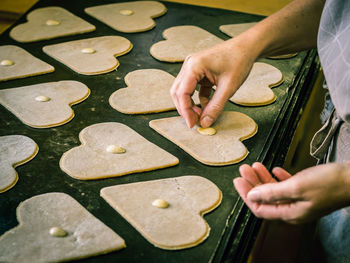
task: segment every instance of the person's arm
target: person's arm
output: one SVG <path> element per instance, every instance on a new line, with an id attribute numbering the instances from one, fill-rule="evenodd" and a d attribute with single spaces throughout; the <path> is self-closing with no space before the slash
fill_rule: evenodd
<path id="1" fill-rule="evenodd" d="M 204 51 L 189 55 L 186 59 L 171 89 L 171 95 L 178 111 L 185 119 L 188 126 L 191 127 L 200 119 L 200 124 L 204 127 L 208 127 L 215 121 L 222 111 L 227 101 L 235 92 L 245 80 L 249 73 L 254 62 L 260 57 L 279 55 L 298 51 L 316 47 L 318 29 L 320 18 L 324 4 L 324 0 L 295 0 L 281 10 L 265 19 L 247 31 L 236 37 Z M 202 108 L 195 106 L 191 98 L 198 82 L 200 85 L 199 96 Z M 209 99 L 214 84 L 217 87 L 213 97 Z"/>
<path id="2" fill-rule="evenodd" d="M 350 162 L 346 163 L 332 163 L 320 165 L 303 170 L 292 176 L 282 168 L 274 168 L 272 172 L 281 182 L 276 182 L 264 166 L 260 163 L 256 163 L 251 166 L 243 165 L 240 168 L 241 177 L 234 179 L 234 186 L 246 204 L 257 217 L 273 220 L 282 220 L 289 223 L 304 223 L 318 218 L 343 207 L 350 206 Z"/>

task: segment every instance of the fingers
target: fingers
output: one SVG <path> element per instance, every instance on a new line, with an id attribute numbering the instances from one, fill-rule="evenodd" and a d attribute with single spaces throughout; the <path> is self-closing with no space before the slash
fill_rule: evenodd
<path id="1" fill-rule="evenodd" d="M 293 180 L 285 180 L 285 181 L 273 183 L 269 183 L 255 187 L 253 190 L 248 193 L 247 197 L 250 201 L 264 203 L 269 203 L 282 202 L 299 199 L 296 189 L 297 190 Z"/>
<path id="2" fill-rule="evenodd" d="M 254 187 L 258 185 L 262 184 L 262 182 L 258 176 L 256 172 L 253 168 L 248 165 L 245 164 L 239 167 L 239 171 L 243 179 L 250 183 L 251 186 Z"/>
<path id="3" fill-rule="evenodd" d="M 256 208 L 258 204 L 254 202 L 252 202 L 247 199 L 247 195 L 248 193 L 253 187 L 249 182 L 243 178 L 239 177 L 240 178 L 236 178 L 233 180 L 234 186 L 240 196 L 247 205 L 251 210 L 256 209 Z"/>
<path id="4" fill-rule="evenodd" d="M 246 201 L 246 198 L 247 194 L 253 187 L 248 181 L 240 177 L 239 178 L 235 178 L 233 181 L 235 187 L 237 191 L 244 201 Z"/>
<path id="5" fill-rule="evenodd" d="M 297 185 L 289 173 L 281 168 L 274 168 L 273 173 L 283 182 L 276 182 L 263 164 L 257 162 L 250 166 L 245 164 L 240 167 L 239 170 L 242 177 L 234 179 L 234 186 L 241 197 L 246 204 L 257 217 L 273 220 L 282 220 L 291 223 L 301 223 L 312 218 L 309 213 L 312 202 L 308 201 L 300 196 L 302 193 L 298 190 Z"/>
<path id="6" fill-rule="evenodd" d="M 230 82 L 227 78 L 221 77 L 220 81 L 218 84 L 213 96 L 209 101 L 204 109 L 200 119 L 200 123 L 202 127 L 206 128 L 211 126 L 222 112 L 226 103 L 228 100 L 232 95 L 230 84 Z"/>
<path id="7" fill-rule="evenodd" d="M 287 172 L 287 171 L 282 168 L 278 167 L 275 167 L 272 171 L 273 174 L 281 181 L 283 181 L 289 179 L 291 176 L 291 174 Z"/>
<path id="8" fill-rule="evenodd" d="M 195 105 L 193 105 L 192 110 L 199 116 L 200 116 L 202 112 L 201 108 Z"/>
<path id="9" fill-rule="evenodd" d="M 194 111 L 194 107 L 195 107 L 192 99 L 191 98 L 192 94 L 180 94 L 182 95 L 178 98 L 179 103 L 179 107 L 181 112 L 181 114 L 184 118 L 188 127 L 191 128 L 198 122 L 199 116 L 195 110 Z"/>
<path id="10" fill-rule="evenodd" d="M 198 122 L 199 116 L 200 111 L 199 111 L 197 106 L 195 106 L 191 98 L 197 84 L 197 79 L 195 75 L 190 72 L 186 74 L 182 72 L 187 69 L 181 69 L 181 70 L 178 76 L 175 80 L 171 88 L 170 93 L 172 97 L 174 103 L 180 115 L 184 117 L 185 120 L 188 127 L 191 128 Z"/>
<path id="11" fill-rule="evenodd" d="M 299 201 L 295 202 L 292 202 L 280 204 L 266 204 L 250 205 L 249 207 L 254 214 L 258 217 L 270 220 L 282 220 L 286 222 L 296 224 L 305 222 L 314 218 L 310 216 L 309 217 L 308 212 L 310 210 L 310 206 L 309 202 Z"/>
<path id="12" fill-rule="evenodd" d="M 267 183 L 276 182 L 272 177 L 271 175 L 264 165 L 258 162 L 255 162 L 252 166 L 252 167 L 256 173 L 260 180 L 263 184 Z"/>

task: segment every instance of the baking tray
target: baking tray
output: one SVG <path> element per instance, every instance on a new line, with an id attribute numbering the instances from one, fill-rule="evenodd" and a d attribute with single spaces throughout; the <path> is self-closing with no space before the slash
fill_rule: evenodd
<path id="1" fill-rule="evenodd" d="M 245 160 L 238 164 L 220 167 L 213 167 L 201 164 L 181 149 L 151 129 L 148 125 L 150 120 L 178 115 L 176 111 L 143 115 L 125 115 L 113 109 L 108 103 L 109 96 L 116 90 L 126 86 L 123 79 L 128 72 L 139 69 L 155 68 L 164 70 L 175 76 L 181 68 L 181 63 L 168 63 L 157 61 L 150 55 L 149 50 L 153 43 L 163 40 L 161 32 L 170 27 L 180 25 L 196 25 L 223 39 L 229 38 L 218 30 L 219 25 L 260 21 L 263 17 L 254 15 L 218 9 L 163 2 L 169 11 L 163 16 L 155 19 L 156 27 L 150 31 L 139 33 L 120 33 L 84 13 L 84 8 L 119 1 L 104 1 L 64 0 L 56 1 L 46 0 L 37 2 L 31 9 L 48 6 L 61 6 L 96 26 L 96 31 L 89 33 L 33 43 L 19 43 L 9 38 L 9 31 L 12 27 L 0 36 L 1 45 L 11 44 L 19 46 L 55 67 L 55 72 L 44 75 L 9 81 L 0 83 L 0 89 L 24 86 L 52 81 L 69 80 L 79 81 L 87 85 L 91 91 L 89 98 L 80 104 L 73 106 L 75 117 L 68 123 L 58 127 L 43 129 L 36 129 L 25 125 L 6 109 L 0 105 L 0 136 L 19 134 L 32 138 L 39 145 L 39 153 L 33 160 L 16 168 L 19 178 L 17 184 L 7 192 L 0 194 L 0 235 L 17 225 L 16 208 L 19 203 L 35 195 L 51 192 L 64 192 L 73 197 L 95 216 L 116 232 L 125 240 L 127 247 L 119 251 L 82 260 L 82 262 L 203 262 L 233 260 L 237 262 L 245 259 L 259 223 L 247 210 L 234 188 L 232 181 L 238 175 L 238 167 L 244 163 L 251 164 L 256 161 L 262 161 L 270 167 L 277 162 L 282 160 L 291 138 L 291 133 L 298 118 L 299 111 L 306 99 L 304 87 L 310 85 L 310 75 L 315 69 L 315 52 L 301 52 L 295 58 L 282 60 L 260 59 L 282 70 L 284 77 L 283 84 L 273 89 L 277 97 L 277 101 L 270 105 L 261 107 L 244 107 L 228 102 L 225 109 L 242 112 L 253 118 L 258 125 L 258 134 L 244 142 L 250 153 Z M 207 240 L 196 247 L 174 251 L 165 250 L 157 248 L 147 241 L 125 220 L 99 196 L 100 189 L 107 186 L 181 176 L 185 175 L 200 175 L 214 182 L 223 192 L 223 200 L 219 207 L 204 217 L 212 229 Z M 80 144 L 78 134 L 84 127 L 100 122 L 117 122 L 124 123 L 149 140 L 179 158 L 180 162 L 178 166 L 153 171 L 100 180 L 82 181 L 72 178 L 59 169 L 59 160 L 64 152 Z M 118 69 L 110 73 L 93 76 L 80 75 L 42 52 L 42 46 L 104 35 L 117 35 L 125 37 L 134 44 L 131 52 L 118 58 L 120 65 Z M 26 21 L 25 15 L 13 26 Z"/>

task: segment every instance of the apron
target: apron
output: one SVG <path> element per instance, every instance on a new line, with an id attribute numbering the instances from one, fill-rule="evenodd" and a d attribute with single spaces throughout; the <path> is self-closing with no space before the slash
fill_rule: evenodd
<path id="1" fill-rule="evenodd" d="M 328 119 L 324 125 L 314 136 L 310 146 L 310 153 L 321 162 L 335 162 L 342 163 L 350 160 L 350 0 L 327 0 L 322 14 L 318 36 L 318 52 L 328 86 L 330 95 L 335 108 L 332 110 Z M 326 262 L 339 263 L 350 263 L 350 207 L 346 207 L 321 218 L 318 223 L 317 233 L 326 257 Z"/>

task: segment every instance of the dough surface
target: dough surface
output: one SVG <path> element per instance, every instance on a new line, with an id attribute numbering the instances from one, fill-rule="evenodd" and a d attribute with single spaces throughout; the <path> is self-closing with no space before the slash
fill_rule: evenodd
<path id="1" fill-rule="evenodd" d="M 154 170 L 171 166 L 178 164 L 178 159 L 149 141 L 124 124 L 113 122 L 108 122 L 91 125 L 85 128 L 80 132 L 79 137 L 82 145 L 71 149 L 63 154 L 60 161 L 60 166 L 63 171 L 75 179 L 85 180 L 97 179 L 120 176 L 132 173 Z M 115 145 L 124 148 L 126 153 L 114 154 L 105 150 L 111 145 Z"/>
<path id="2" fill-rule="evenodd" d="M 141 69 L 128 73 L 125 77 L 125 82 L 128 87 L 117 90 L 110 96 L 109 101 L 110 105 L 115 109 L 123 113 L 130 114 L 139 114 L 168 111 L 176 109 L 174 104 L 170 95 L 170 89 L 175 79 L 175 77 L 165 71 L 157 69 Z M 196 90 L 193 99 L 195 104 L 199 104 L 198 92 Z"/>
<path id="3" fill-rule="evenodd" d="M 156 24 L 152 18 L 158 17 L 166 13 L 167 9 L 162 3 L 155 1 L 133 1 L 135 2 L 130 2 L 109 4 L 91 7 L 85 9 L 86 13 L 101 21 L 114 29 L 118 31 L 129 33 L 140 32 L 149 30 L 153 28 Z"/>
<path id="4" fill-rule="evenodd" d="M 235 37 L 257 24 L 257 22 L 249 22 L 251 23 L 232 24 L 225 25 L 221 25 L 219 28 L 222 32 L 230 36 L 231 37 Z M 295 57 L 298 53 L 289 53 L 291 54 L 287 54 L 276 56 L 272 56 L 267 58 L 274 59 L 283 59 Z"/>
<path id="5" fill-rule="evenodd" d="M 26 200 L 19 205 L 17 209 L 17 218 L 20 224 L 0 237 L 0 262 L 55 262 L 68 261 L 85 258 L 121 249 L 125 247 L 125 243 L 122 238 L 91 214 L 73 198 L 66 194 L 62 193 L 48 193 L 36 196 Z M 67 235 L 63 237 L 52 236 L 49 230 L 53 227 L 59 227 L 66 231 Z"/>
<path id="6" fill-rule="evenodd" d="M 25 50 L 17 46 L 11 45 L 0 46 L 0 61 L 9 60 L 15 64 L 6 66 L 7 65 L 0 65 L 0 81 L 4 81 L 32 76 L 39 75 L 51 72 L 55 70 L 52 66 L 35 57 L 29 53 Z"/>
<path id="7" fill-rule="evenodd" d="M 257 24 L 257 22 L 251 22 L 247 23 L 231 24 L 225 25 L 221 25 L 219 28 L 219 30 L 231 37 L 235 37 Z"/>
<path id="8" fill-rule="evenodd" d="M 119 62 L 116 58 L 116 56 L 120 56 L 127 53 L 132 49 L 132 45 L 130 41 L 123 37 L 117 36 L 104 36 L 79 40 L 44 46 L 43 51 L 50 56 L 62 63 L 76 72 L 85 75 L 96 75 L 111 72 L 119 66 Z M 84 52 L 83 49 L 93 49 L 95 52 Z"/>
<path id="9" fill-rule="evenodd" d="M 60 81 L 58 82 L 51 82 L 16 88 L 6 89 L 0 90 L 0 103 L 24 123 L 29 126 L 36 128 L 47 128 L 62 125 L 70 121 L 74 116 L 74 112 L 70 106 L 78 103 L 86 99 L 90 95 L 90 90 L 82 83 L 75 81 Z M 41 100 L 41 96 L 49 98 L 49 101 Z"/>
<path id="10" fill-rule="evenodd" d="M 103 188 L 100 195 L 151 243 L 158 247 L 171 250 L 180 249 L 196 246 L 205 240 L 209 236 L 210 227 L 203 218 L 203 214 L 208 213 L 220 205 L 222 197 L 220 189 L 213 183 L 207 179 L 199 176 L 184 176 L 180 177 L 119 185 Z M 153 202 L 160 198 L 169 203 L 169 206 L 163 208 L 152 205 Z"/>
<path id="11" fill-rule="evenodd" d="M 30 138 L 26 136 L 20 135 L 10 135 L 6 136 L 1 136 L 0 139 L 0 193 L 7 191 L 11 188 L 17 183 L 18 179 L 18 174 L 14 168 L 27 162 L 34 158 L 38 151 L 38 147 L 36 143 Z"/>
<path id="12" fill-rule="evenodd" d="M 256 106 L 267 105 L 274 102 L 276 100 L 276 96 L 271 88 L 275 87 L 279 85 L 283 82 L 283 77 L 282 72 L 273 66 L 266 63 L 256 62 L 253 66 L 250 73 L 245 81 L 232 97 L 231 96 L 230 101 L 240 105 L 249 106 Z"/>
<path id="13" fill-rule="evenodd" d="M 211 47 L 215 45 L 223 42 L 223 40 L 201 28 L 196 26 L 184 25 L 186 26 L 177 26 L 166 29 L 163 33 L 163 36 L 166 40 L 161 41 L 152 45 L 150 49 L 151 55 L 158 60 L 162 61 L 171 62 L 183 62 L 187 56 L 191 54 Z"/>
<path id="14" fill-rule="evenodd" d="M 10 37 L 20 42 L 31 42 L 51 39 L 64 36 L 79 34 L 94 31 L 96 26 L 94 26 L 75 15 L 64 9 L 60 7 L 54 6 L 49 7 L 39 8 L 34 10 L 27 15 L 28 22 L 19 25 L 13 28 L 10 32 Z"/>
<path id="15" fill-rule="evenodd" d="M 244 114 L 237 112 L 227 111 L 222 113 L 212 127 L 216 130 L 216 134 L 211 136 L 203 135 L 198 132 L 196 125 L 191 129 L 188 128 L 183 117 L 180 116 L 154 120 L 150 121 L 149 125 L 160 134 L 177 145 L 201 163 L 214 166 L 219 166 L 237 163 L 243 160 L 248 154 L 248 150 L 241 141 L 252 137 L 257 131 L 257 124 L 251 118 Z"/>

